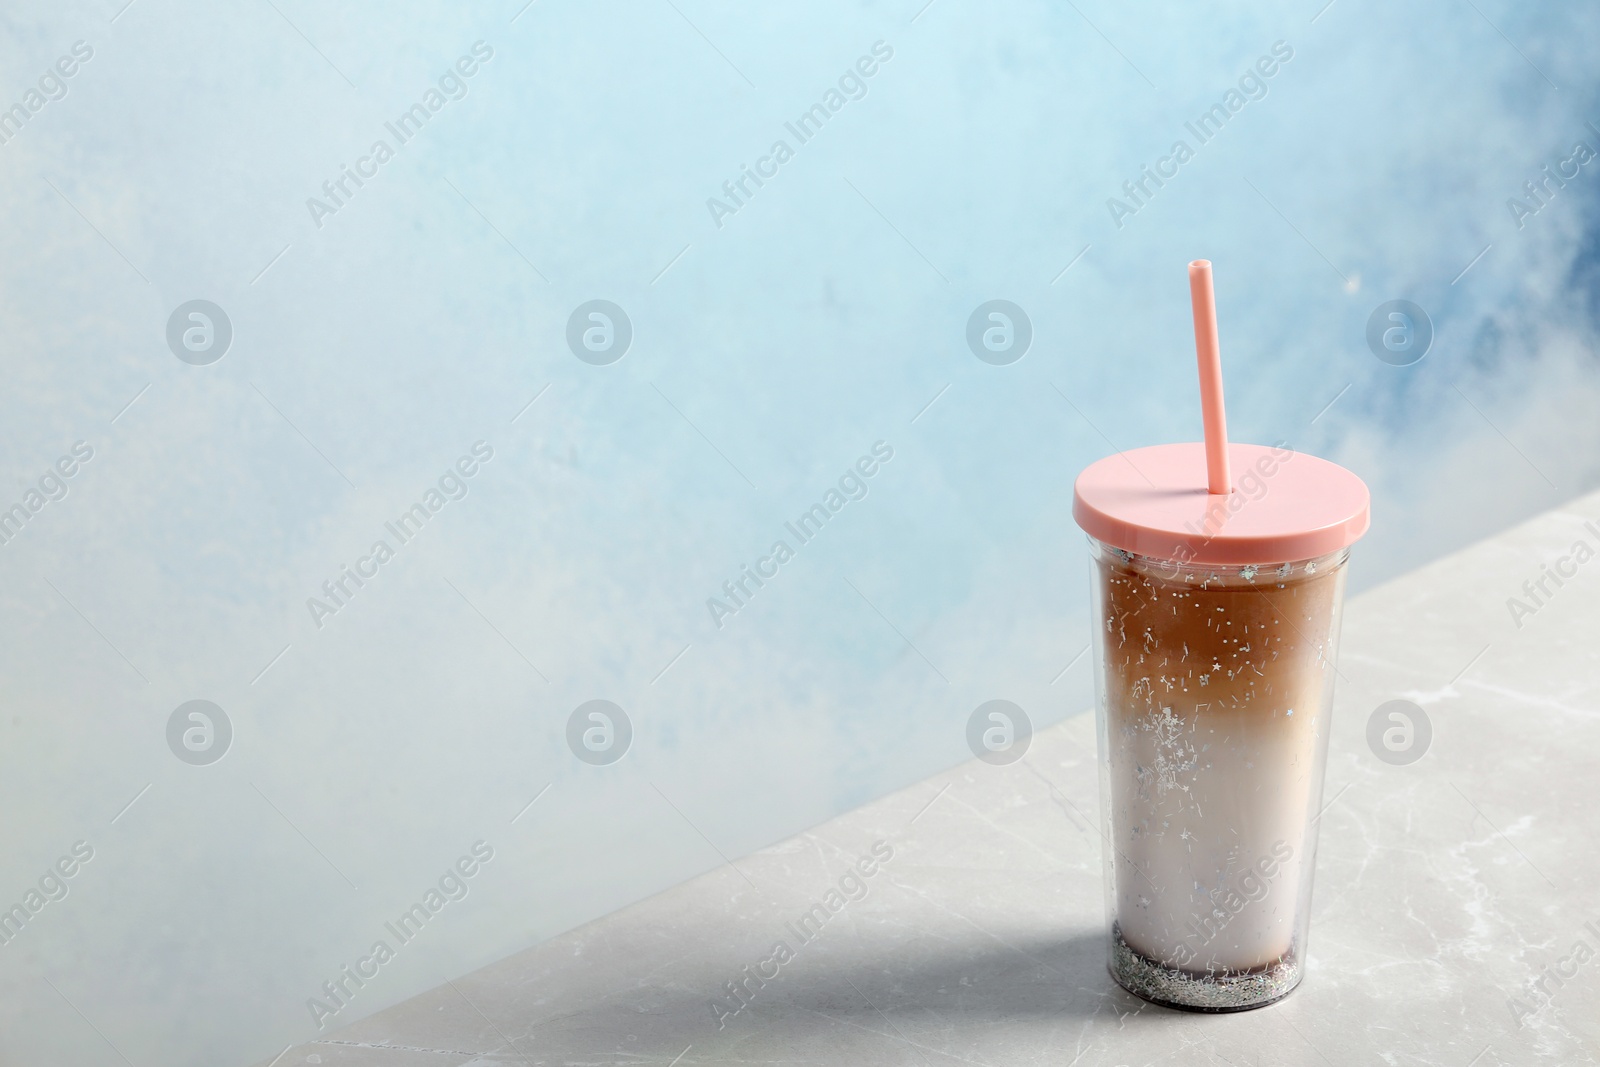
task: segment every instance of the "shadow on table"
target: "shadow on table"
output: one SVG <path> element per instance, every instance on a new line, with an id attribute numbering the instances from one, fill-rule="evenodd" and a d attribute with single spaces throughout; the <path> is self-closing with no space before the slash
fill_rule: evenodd
<path id="1" fill-rule="evenodd" d="M 653 972 L 635 987 L 616 991 L 614 972 L 606 968 L 609 990 L 577 1010 L 562 1011 L 509 1032 L 541 1041 L 546 1051 L 561 1050 L 590 1057 L 618 1048 L 676 1050 L 691 1042 L 701 1054 L 763 1058 L 776 1046 L 797 1057 L 856 1047 L 855 1042 L 888 1039 L 931 1049 L 962 1042 L 991 1028 L 1034 1024 L 1071 1026 L 1097 1016 L 1116 1024 L 1120 1017 L 1148 1006 L 1116 985 L 1105 969 L 1105 935 L 1098 931 L 1002 940 L 975 930 L 960 940 L 928 936 L 898 941 L 892 951 L 876 951 L 869 940 L 846 940 L 831 930 L 823 941 L 793 944 L 794 955 L 763 983 L 756 975 L 771 970 L 716 954 L 690 956 Z M 568 980 L 560 1000 L 581 1003 L 588 999 L 582 983 Z M 736 999 L 732 987 L 742 982 L 743 999 Z"/>
<path id="2" fill-rule="evenodd" d="M 773 1005 L 824 1011 L 850 1005 L 872 1012 L 927 1012 L 962 1025 L 979 1025 L 1027 1016 L 1087 1017 L 1113 1010 L 1127 1012 L 1142 1002 L 1121 990 L 1107 973 L 1105 935 L 1095 930 L 1065 937 L 941 944 L 900 951 L 884 958 L 832 956 L 807 959 L 803 949 L 782 975 L 760 992 L 774 991 Z M 790 988 L 778 993 L 777 986 L 791 982 Z"/>
<path id="3" fill-rule="evenodd" d="M 885 1018 L 918 1028 L 971 1028 L 1029 1019 L 1083 1019 L 1098 1015 L 1117 1016 L 1137 1009 L 1144 1003 L 1121 990 L 1106 972 L 1104 934 L 1097 931 L 1067 936 L 1002 941 L 976 934 L 971 942 L 915 942 L 880 957 L 833 945 L 825 952 L 804 944 L 774 978 L 760 984 L 743 972 L 726 975 L 716 997 L 694 997 L 682 985 L 675 991 L 684 997 L 670 1009 L 703 1015 L 709 1022 L 725 1010 L 729 1016 L 786 1017 L 792 1027 L 809 1017 L 826 1026 L 843 1019 L 880 1028 Z M 747 1005 L 736 1001 L 726 982 L 742 982 Z M 691 987 L 705 988 L 704 975 L 684 976 Z"/>
<path id="4" fill-rule="evenodd" d="M 1028 937 L 996 936 L 974 928 L 954 936 L 896 936 L 888 948 L 883 937 L 850 937 L 832 929 L 813 943 L 791 938 L 793 953 L 774 973 L 757 954 L 730 957 L 725 951 L 693 952 L 652 968 L 621 989 L 609 950 L 626 950 L 623 942 L 611 941 L 575 973 L 571 956 L 552 964 L 548 977 L 562 976 L 559 985 L 534 995 L 545 984 L 522 968 L 516 978 L 483 975 L 485 989 L 506 991 L 524 1006 L 474 1000 L 515 1039 L 533 1041 L 558 1061 L 562 1054 L 588 1060 L 648 1049 L 668 1060 L 691 1044 L 705 1061 L 768 1062 L 778 1052 L 797 1061 L 814 1056 L 827 1063 L 847 1054 L 865 1056 L 881 1039 L 952 1054 L 1004 1027 L 1076 1029 L 1094 1017 L 1120 1027 L 1123 1016 L 1144 1010 L 1166 1014 L 1123 991 L 1107 974 L 1105 935 L 1099 931 Z M 392 1024 L 380 1023 L 384 1043 L 394 1039 Z M 454 992 L 444 999 L 454 1008 Z"/>

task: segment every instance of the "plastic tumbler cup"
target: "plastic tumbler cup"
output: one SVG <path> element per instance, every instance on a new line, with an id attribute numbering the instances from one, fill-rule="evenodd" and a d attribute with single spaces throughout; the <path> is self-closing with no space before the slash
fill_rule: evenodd
<path id="1" fill-rule="evenodd" d="M 1199 1011 L 1237 1011 L 1268 1004 L 1292 991 L 1304 974 L 1317 831 L 1330 722 L 1344 576 L 1349 547 L 1369 526 L 1369 494 L 1358 476 L 1332 463 L 1287 449 L 1217 442 L 1208 416 L 1207 442 L 1156 446 L 1110 456 L 1087 467 L 1075 484 L 1074 518 L 1089 533 L 1110 972 L 1125 989 L 1155 1003 Z M 1217 435 L 1223 432 L 1213 317 L 1210 328 L 1214 379 L 1208 386 L 1206 345 L 1200 344 L 1203 394 L 1215 388 Z M 1204 264 L 1205 302 L 1209 307 L 1209 264 Z"/>

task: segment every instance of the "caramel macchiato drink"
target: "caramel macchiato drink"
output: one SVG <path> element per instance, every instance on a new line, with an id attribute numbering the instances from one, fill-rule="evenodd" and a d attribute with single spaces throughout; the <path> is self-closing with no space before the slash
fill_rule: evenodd
<path id="1" fill-rule="evenodd" d="M 1107 891 L 1114 918 L 1112 957 L 1126 986 L 1166 1003 L 1197 999 L 1191 986 L 1200 985 L 1207 1003 L 1186 1006 L 1221 1008 L 1246 1006 L 1288 992 L 1302 975 L 1303 917 L 1308 909 L 1331 703 L 1345 552 L 1276 566 L 1192 566 L 1141 557 L 1094 543 L 1095 615 L 1104 630 L 1096 665 L 1102 708 L 1108 839 L 1112 844 Z"/>
<path id="2" fill-rule="evenodd" d="M 1237 1011 L 1267 1004 L 1293 990 L 1305 972 L 1314 863 L 1336 668 L 1334 663 L 1349 547 L 1369 529 L 1370 498 L 1362 479 L 1340 466 L 1287 448 L 1232 444 L 1227 439 L 1210 263 L 1196 260 L 1189 268 L 1205 441 L 1140 448 L 1100 459 L 1081 472 L 1074 486 L 1074 519 L 1089 534 L 1109 969 L 1123 988 L 1156 1003 L 1202 1011 Z"/>

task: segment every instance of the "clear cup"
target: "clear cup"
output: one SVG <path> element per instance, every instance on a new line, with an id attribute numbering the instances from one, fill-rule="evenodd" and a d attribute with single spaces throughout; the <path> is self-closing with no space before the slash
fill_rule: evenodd
<path id="1" fill-rule="evenodd" d="M 1317 832 L 1330 723 L 1347 548 L 1315 559 L 1223 567 L 1134 555 L 1090 537 L 1104 868 L 1111 974 L 1122 987 L 1146 1000 L 1176 1008 L 1212 1012 L 1245 1010 L 1271 1003 L 1292 991 L 1304 975 Z"/>

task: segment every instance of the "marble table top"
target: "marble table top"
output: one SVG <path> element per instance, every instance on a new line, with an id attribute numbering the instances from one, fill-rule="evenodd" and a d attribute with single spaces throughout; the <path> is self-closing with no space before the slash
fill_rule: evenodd
<path id="1" fill-rule="evenodd" d="M 1600 1064 L 1600 809 L 1588 793 L 1600 773 L 1600 500 L 1596 493 L 1351 600 L 1346 612 L 1306 979 L 1290 998 L 1261 1010 L 1217 1017 L 1154 1008 L 1120 990 L 1106 974 L 1094 717 L 1080 714 L 1036 735 L 1023 760 L 1001 767 L 973 761 L 836 818 L 811 830 L 281 1054 L 277 1067 L 493 1064 L 1048 1064 L 1081 1067 L 1152 1064 L 1496 1066 L 1502 1064 Z M 1414 750 L 1398 756 L 1369 744 L 1369 722 L 1380 705 L 1399 699 L 1421 709 Z"/>

